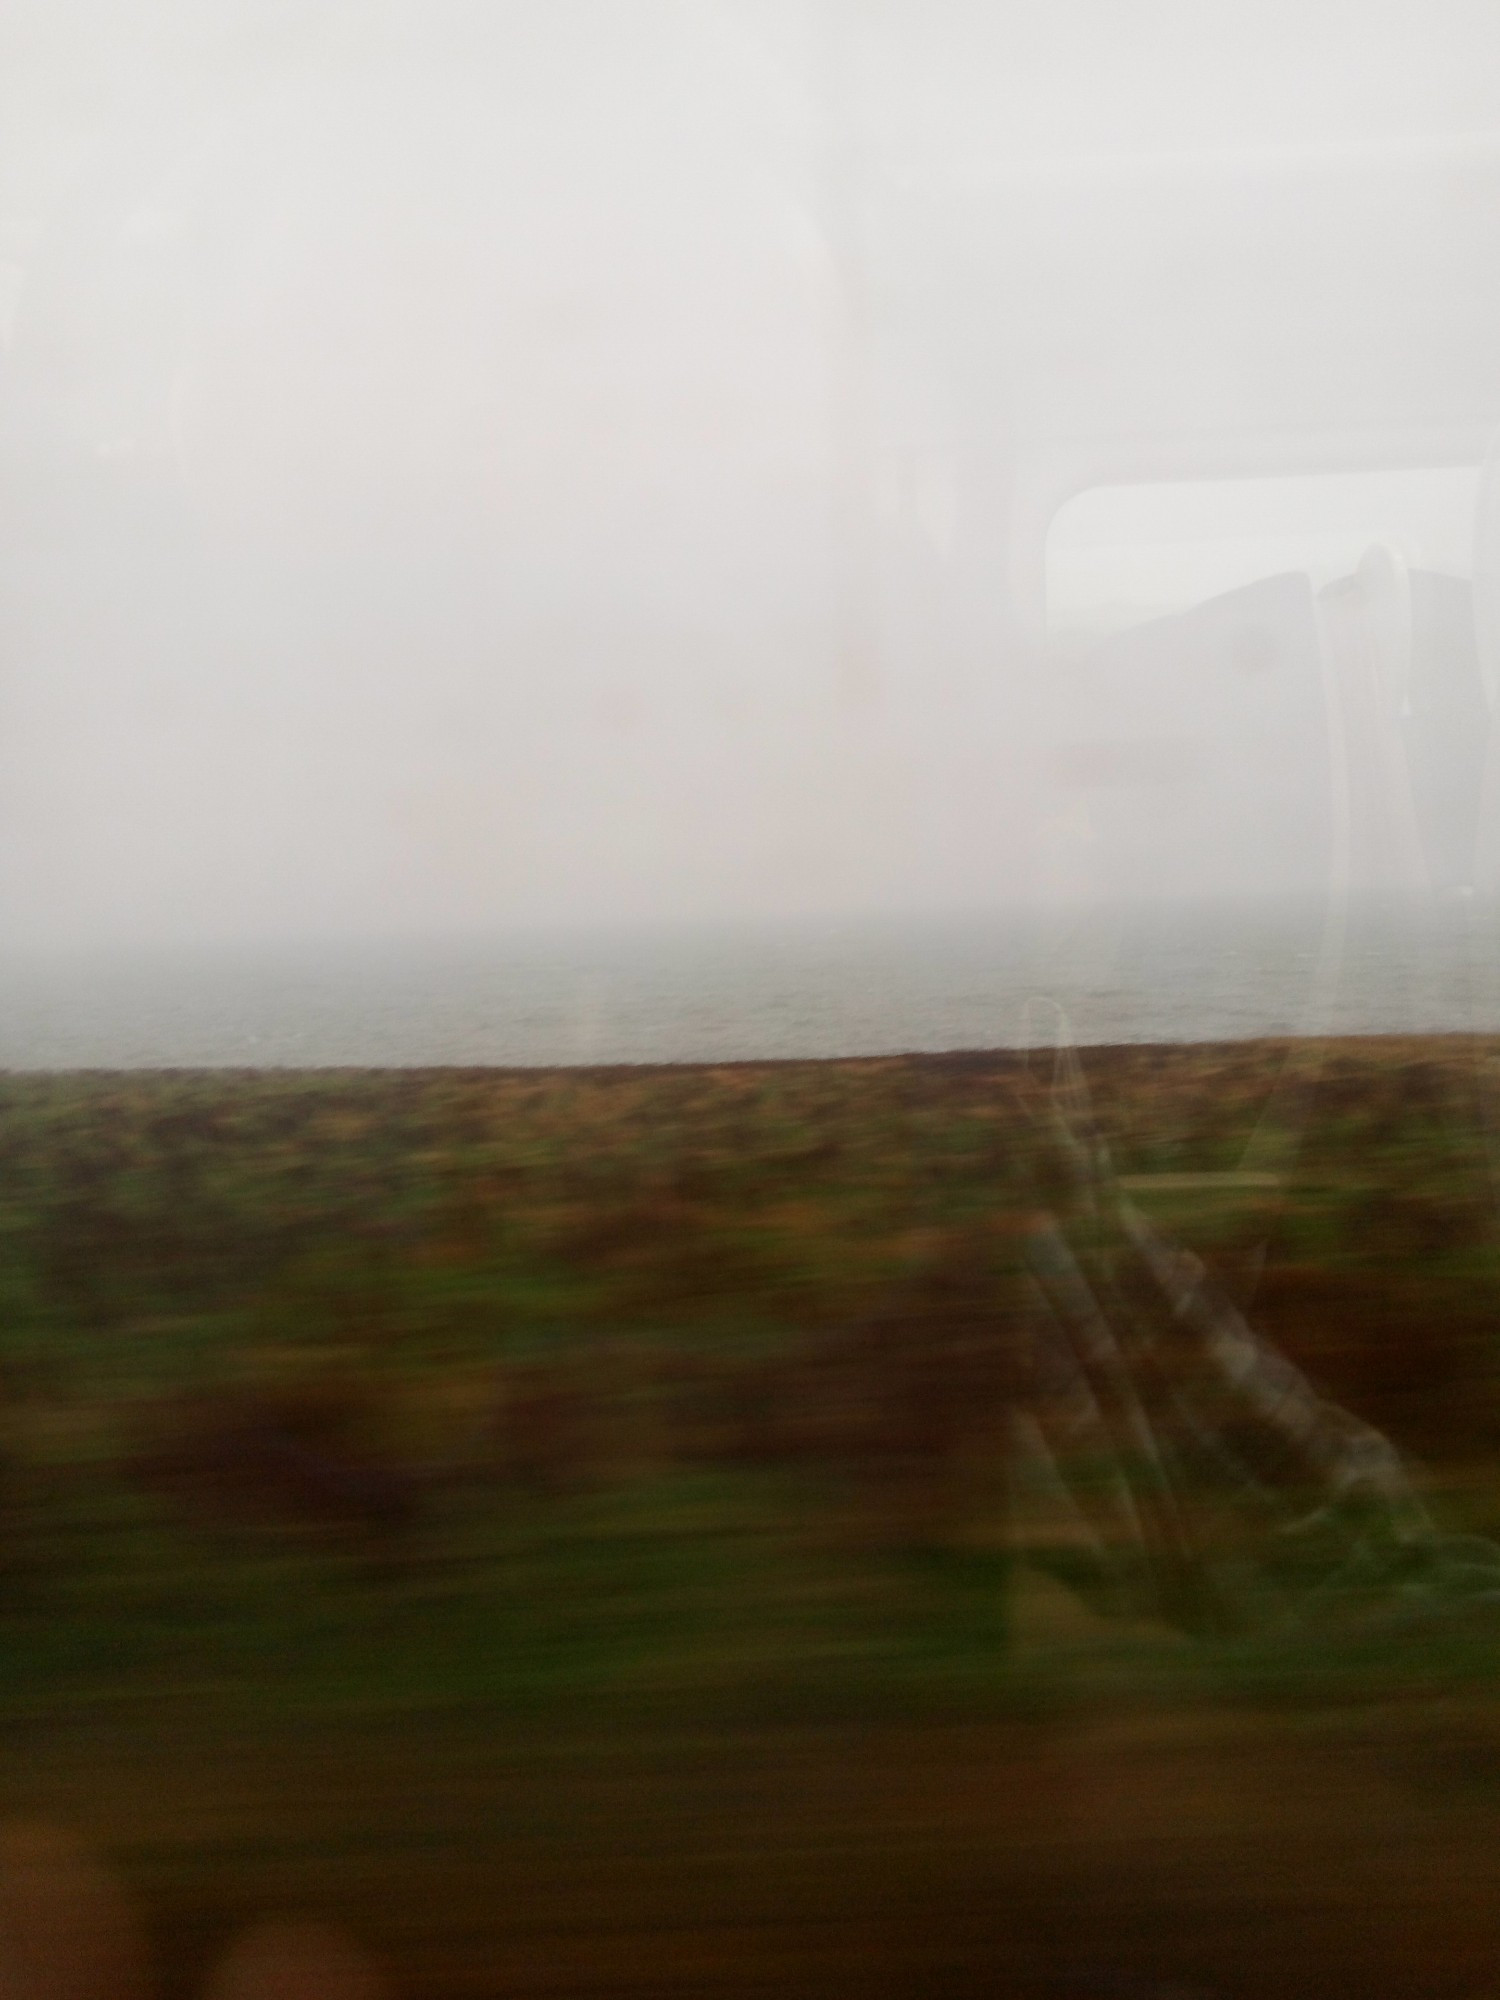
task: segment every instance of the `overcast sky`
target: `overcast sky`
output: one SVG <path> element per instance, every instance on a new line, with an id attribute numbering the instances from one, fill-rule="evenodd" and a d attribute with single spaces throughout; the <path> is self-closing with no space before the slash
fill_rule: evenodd
<path id="1" fill-rule="evenodd" d="M 806 9 L 787 0 L 297 5 L 294 0 L 11 0 L 0 13 L 0 442 L 6 475 L 0 668 L 0 923 L 12 941 L 473 931 L 520 923 L 991 906 L 1048 892 L 1023 663 L 1005 652 L 1002 446 L 989 476 L 948 359 L 963 292 L 934 287 L 894 330 L 861 258 L 878 254 L 882 202 L 1122 156 L 1306 147 L 1483 146 L 1500 131 L 1500 17 L 1490 5 L 939 4 Z M 1453 566 L 1472 487 L 1429 502 L 1348 500 L 1331 520 L 1287 515 L 1313 555 L 1413 520 Z M 1133 588 L 1141 523 L 1129 505 L 1078 530 L 1070 589 L 1113 602 Z M 881 399 L 935 412 L 922 453 L 881 436 Z M 1298 550 L 1263 526 L 1269 570 Z M 1135 590 L 1143 611 L 1162 596 L 1160 565 Z M 986 278 L 985 310 L 1004 319 L 1003 285 Z M 842 657 L 855 642 L 871 655 L 862 680 Z M 1166 559 L 1179 596 L 1200 572 Z"/>

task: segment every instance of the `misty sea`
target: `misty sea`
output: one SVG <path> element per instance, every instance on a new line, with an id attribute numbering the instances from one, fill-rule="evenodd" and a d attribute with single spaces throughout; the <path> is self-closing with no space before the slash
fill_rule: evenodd
<path id="1" fill-rule="evenodd" d="M 1351 917 L 1332 981 L 1316 974 L 1328 929 L 1325 912 L 1303 906 L 1143 910 L 1067 917 L 1015 916 L 521 934 L 460 942 L 93 950 L 0 956 L 0 1067 L 24 1070 L 201 1066 L 566 1065 L 814 1058 L 1025 1045 L 1035 1031 L 1034 997 L 1056 1000 L 1074 1040 L 1087 1043 L 1238 1039 L 1291 1033 L 1500 1032 L 1500 966 L 1494 922 L 1461 905 L 1370 909 Z"/>

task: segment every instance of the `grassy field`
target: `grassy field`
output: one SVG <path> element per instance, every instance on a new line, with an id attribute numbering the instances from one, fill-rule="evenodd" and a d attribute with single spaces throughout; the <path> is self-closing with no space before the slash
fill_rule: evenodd
<path id="1" fill-rule="evenodd" d="M 1128 1992 L 1127 1979 L 1173 1979 L 1227 1992 L 1475 1993 L 1500 1982 L 1500 1886 L 1488 1836 L 1500 1774 L 1499 1633 L 1476 1620 L 1303 1648 L 1256 1638 L 1193 1642 L 1149 1623 L 1102 1622 L 1014 1548 L 1004 1466 L 1011 1218 L 1035 1199 L 1036 1162 L 1008 1095 L 1018 1057 L 982 1056 L 668 1070 L 105 1074 L 0 1078 L 0 1525 L 0 1781 L 13 1808 L 69 1816 L 128 1865 L 182 1983 L 229 1923 L 292 1902 L 345 1915 L 383 1949 L 406 1993 L 623 1992 Z M 1486 1142 L 1489 1047 L 1375 1039 L 1332 1047 L 1280 1105 L 1282 1179 L 1230 1183 L 1288 1053 L 1276 1044 L 1088 1052 L 1095 1113 L 1139 1199 L 1249 1297 L 1253 1318 L 1329 1393 L 1415 1453 L 1446 1524 L 1499 1535 L 1496 1212 Z M 847 1332 L 873 1321 L 898 1330 L 872 1346 Z"/>

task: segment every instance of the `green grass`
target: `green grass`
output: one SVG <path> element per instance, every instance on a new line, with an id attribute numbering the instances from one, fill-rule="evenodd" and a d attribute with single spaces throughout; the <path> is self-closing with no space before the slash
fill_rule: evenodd
<path id="1" fill-rule="evenodd" d="M 593 1368 L 601 1352 L 775 1357 L 908 1292 L 958 1253 L 977 1258 L 977 1307 L 1006 1310 L 1005 1216 L 1036 1197 L 1030 1143 L 1006 1104 L 1012 1057 L 611 1072 L 248 1073 L 0 1077 L 0 1356 L 15 1432 L 0 1562 L 0 1718 L 85 1702 L 241 1701 L 260 1715 L 445 1708 L 538 1714 L 668 1702 L 709 1712 L 996 1711 L 1036 1684 L 1218 1690 L 1480 1679 L 1494 1664 L 1490 1636 L 1445 1628 L 1389 1640 L 1218 1647 L 1094 1626 L 1057 1645 L 1019 1639 L 1010 1569 L 995 1548 L 994 1495 L 960 1498 L 936 1530 L 845 1468 L 629 1467 L 549 1496 L 493 1481 L 432 1499 L 401 1568 L 380 1571 L 369 1547 L 288 1521 L 230 1532 L 132 1491 L 107 1445 L 27 1437 L 37 1408 L 104 1427 L 125 1407 L 257 1367 L 333 1356 L 398 1413 L 425 1382 L 545 1355 Z M 1462 1043 L 1367 1043 L 1336 1049 L 1309 1095 L 1306 1128 L 1256 1309 L 1267 1329 L 1335 1397 L 1466 1476 L 1456 1511 L 1483 1532 L 1500 1524 L 1494 1361 L 1500 1299 L 1493 1197 L 1467 1091 L 1476 1049 Z M 1260 1048 L 1099 1052 L 1088 1059 L 1097 1110 L 1122 1172 L 1220 1173 L 1240 1157 L 1284 1052 Z M 1167 1190 L 1173 1227 L 1211 1257 L 1236 1253 L 1234 1204 Z"/>

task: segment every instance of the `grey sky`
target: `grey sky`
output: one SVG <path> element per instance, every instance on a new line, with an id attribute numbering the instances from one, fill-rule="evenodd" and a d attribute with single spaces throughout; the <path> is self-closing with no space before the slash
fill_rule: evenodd
<path id="1" fill-rule="evenodd" d="M 1194 260 L 1222 202 L 1252 236 L 1258 211 L 1212 177 L 1270 173 L 1294 206 L 1308 148 L 1399 163 L 1328 200 L 1371 225 L 1326 245 L 1351 314 L 1384 282 L 1371 258 L 1406 147 L 1433 221 L 1391 218 L 1400 243 L 1437 245 L 1412 321 L 1413 381 L 1473 364 L 1452 416 L 1474 427 L 1499 384 L 1465 292 L 1476 183 L 1443 162 L 1488 161 L 1500 136 L 1500 17 L 1487 5 L 938 4 L 570 0 L 508 5 L 15 0 L 0 15 L 0 300 L 7 330 L 0 750 L 0 924 L 14 940 L 478 929 L 519 922 L 1004 904 L 1049 893 L 1024 620 L 1011 616 L 1017 494 L 1066 426 L 1136 422 L 1151 355 L 1233 283 Z M 1318 330 L 1282 341 L 1272 295 L 1236 352 L 1213 338 L 1152 378 L 1155 408 L 1314 408 L 1299 367 Z M 1365 369 L 1367 426 L 1387 380 L 1378 350 L 1315 359 L 1340 392 Z M 1470 342 L 1450 368 L 1423 331 L 1425 310 Z M 839 668 L 852 642 L 870 654 L 863 679 Z"/>

